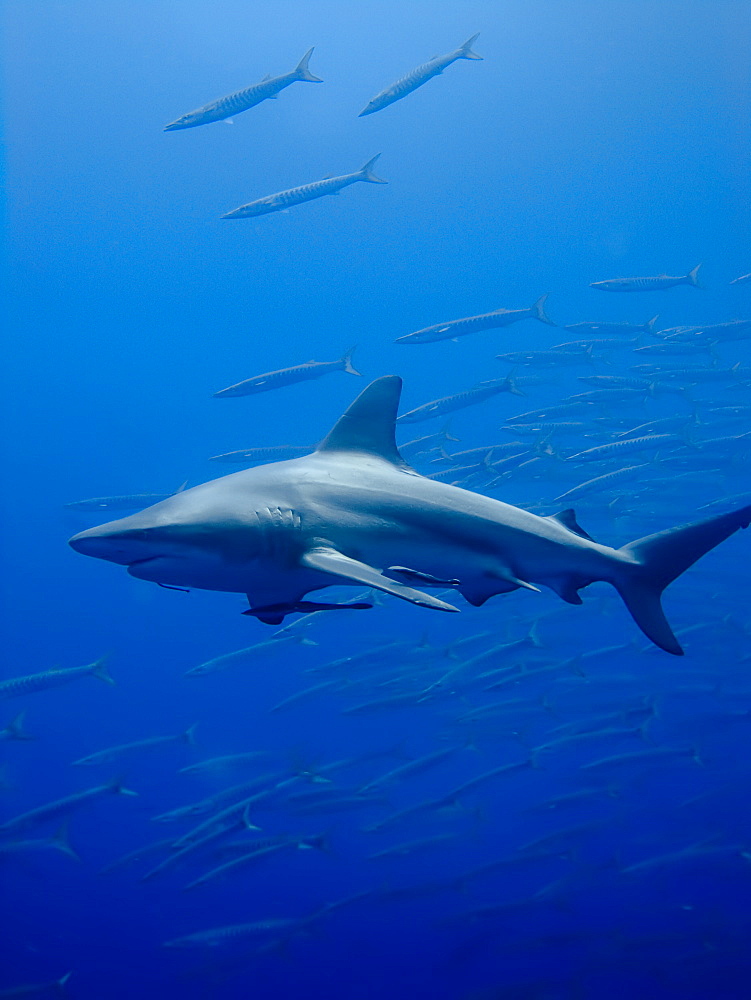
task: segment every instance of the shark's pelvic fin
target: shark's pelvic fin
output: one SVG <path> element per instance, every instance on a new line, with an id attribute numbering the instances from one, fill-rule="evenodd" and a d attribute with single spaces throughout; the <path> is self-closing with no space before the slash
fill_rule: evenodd
<path id="1" fill-rule="evenodd" d="M 395 442 L 395 424 L 401 394 L 402 380 L 397 376 L 386 376 L 376 380 L 363 390 L 340 418 L 318 448 L 317 452 L 356 452 L 374 455 L 401 467 L 409 468 L 400 455 Z"/>
<path id="2" fill-rule="evenodd" d="M 301 559 L 302 564 L 308 568 L 368 586 L 411 602 L 419 606 L 451 612 L 459 611 L 455 607 L 429 595 L 388 578 L 378 570 L 364 563 L 346 556 L 334 548 L 326 545 L 320 545 L 306 552 Z"/>

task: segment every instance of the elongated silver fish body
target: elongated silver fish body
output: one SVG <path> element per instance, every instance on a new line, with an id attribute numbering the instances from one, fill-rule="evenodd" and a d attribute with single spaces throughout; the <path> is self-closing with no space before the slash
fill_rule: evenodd
<path id="1" fill-rule="evenodd" d="M 685 440 L 679 435 L 667 433 L 647 435 L 638 438 L 622 439 L 588 449 L 568 457 L 567 461 L 584 462 L 613 459 L 625 454 L 629 454 L 647 450 L 656 450 L 665 446 L 679 447 L 685 444 Z"/>
<path id="2" fill-rule="evenodd" d="M 88 802 L 108 794 L 117 794 L 136 797 L 137 793 L 125 788 L 119 780 L 115 780 L 106 784 L 99 785 L 70 795 L 35 808 L 8 820 L 0 826 L 0 834 L 12 833 L 50 821 L 66 815 L 76 810 Z"/>
<path id="3" fill-rule="evenodd" d="M 334 195 L 344 188 L 360 181 L 379 184 L 388 183 L 372 173 L 372 167 L 381 155 L 377 154 L 358 171 L 348 174 L 328 178 L 266 196 L 241 206 L 221 216 L 222 219 L 235 219 L 255 217 L 281 211 L 291 207 L 329 195 Z"/>
<path id="4" fill-rule="evenodd" d="M 293 929 L 304 923 L 306 918 L 270 918 L 249 923 L 230 925 L 208 929 L 164 942 L 164 947 L 176 948 L 209 947 L 213 948 L 230 941 Z"/>
<path id="5" fill-rule="evenodd" d="M 699 287 L 698 274 L 701 265 L 698 265 L 687 274 L 683 276 L 673 276 L 663 275 L 644 277 L 607 279 L 603 281 L 590 283 L 589 287 L 600 290 L 615 292 L 628 292 L 651 291 L 667 289 L 679 285 L 690 285 L 694 287 Z"/>
<path id="6" fill-rule="evenodd" d="M 323 82 L 308 71 L 308 62 L 313 51 L 312 47 L 303 57 L 295 69 L 285 74 L 272 78 L 265 79 L 249 87 L 213 101 L 182 116 L 165 127 L 163 131 L 172 131 L 188 129 L 226 119 L 256 106 L 266 100 L 276 98 L 281 91 L 296 81 Z"/>
<path id="7" fill-rule="evenodd" d="M 313 450 L 313 446 L 278 445 L 280 446 L 253 447 L 220 454 L 210 457 L 208 461 L 236 464 L 253 464 L 272 461 L 296 458 L 309 453 Z"/>
<path id="8" fill-rule="evenodd" d="M 565 325 L 565 329 L 573 332 L 608 333 L 622 335 L 629 335 L 640 332 L 653 333 L 655 324 L 660 316 L 656 315 L 643 324 L 638 324 L 611 322 L 581 322 Z"/>
<path id="9" fill-rule="evenodd" d="M 331 362 L 323 362 L 309 361 L 302 364 L 256 376 L 220 390 L 213 394 L 215 398 L 223 398 L 250 395 L 321 377 L 329 372 L 342 371 L 358 376 L 362 374 L 353 367 L 351 360 L 355 348 L 351 348 L 341 358 Z"/>
<path id="10" fill-rule="evenodd" d="M 482 60 L 482 57 L 471 51 L 471 46 L 479 35 L 479 33 L 473 36 L 457 49 L 449 53 L 435 57 L 411 71 L 403 77 L 387 87 L 370 100 L 358 117 L 363 117 L 377 112 L 403 98 L 414 91 L 434 77 L 441 74 L 445 68 L 459 59 Z"/>
<path id="11" fill-rule="evenodd" d="M 544 304 L 547 298 L 545 293 L 530 307 L 525 309 L 511 310 L 502 308 L 492 312 L 432 325 L 396 339 L 395 343 L 428 343 L 455 338 L 479 331 L 507 326 L 524 319 L 533 318 L 552 326 L 556 325 L 547 316 L 544 311 Z"/>
<path id="12" fill-rule="evenodd" d="M 51 670 L 35 674 L 10 679 L 0 682 L 0 700 L 37 692 L 57 687 L 68 683 L 81 677 L 92 675 L 111 684 L 115 683 L 106 669 L 106 657 L 92 663 L 78 667 Z"/>
<path id="13" fill-rule="evenodd" d="M 166 736 L 155 736 L 136 741 L 107 748 L 74 761 L 73 765 L 80 765 L 93 766 L 108 763 L 120 757 L 159 746 L 177 743 L 183 743 L 189 745 L 195 745 L 194 731 L 196 727 L 193 725 L 183 732 Z"/>
<path id="14" fill-rule="evenodd" d="M 486 385 L 482 385 L 425 404 L 405 413 L 398 418 L 397 423 L 413 423 L 439 416 L 485 400 L 501 392 L 510 392 L 521 395 L 514 385 L 513 380 L 509 378 L 496 380 Z"/>

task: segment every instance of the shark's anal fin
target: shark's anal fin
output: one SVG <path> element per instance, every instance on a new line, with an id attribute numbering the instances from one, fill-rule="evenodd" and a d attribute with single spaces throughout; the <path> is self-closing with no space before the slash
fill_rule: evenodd
<path id="1" fill-rule="evenodd" d="M 439 588 L 458 587 L 461 581 L 457 579 L 442 580 L 426 573 L 402 566 L 391 566 L 386 569 L 385 574 L 391 578 L 397 577 L 408 583 L 415 583 L 427 587 L 437 587 Z"/>
<path id="2" fill-rule="evenodd" d="M 346 556 L 331 546 L 321 545 L 307 551 L 301 558 L 302 564 L 308 568 L 373 588 L 403 599 L 420 606 L 450 612 L 457 612 L 459 609 L 427 594 L 392 580 L 385 576 L 378 570 L 364 563 Z"/>

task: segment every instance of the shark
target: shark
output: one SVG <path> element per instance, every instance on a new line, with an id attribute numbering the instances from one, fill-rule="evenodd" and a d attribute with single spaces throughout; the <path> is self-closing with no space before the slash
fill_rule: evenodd
<path id="1" fill-rule="evenodd" d="M 460 609 L 427 591 L 450 580 L 452 591 L 476 608 L 497 595 L 547 587 L 570 605 L 582 604 L 580 591 L 598 580 L 614 585 L 641 631 L 661 649 L 679 656 L 683 652 L 660 606 L 663 590 L 701 557 L 751 521 L 751 506 L 652 534 L 616 549 L 595 541 L 579 526 L 572 508 L 545 517 L 468 490 L 425 478 L 405 463 L 395 443 L 395 427 L 403 382 L 397 375 L 377 378 L 355 399 L 313 453 L 306 456 L 251 468 L 184 490 L 140 512 L 75 534 L 69 541 L 75 551 L 124 566 L 133 578 L 168 586 L 247 594 L 249 614 L 267 624 L 279 624 L 286 615 L 316 606 L 304 596 L 332 585 L 358 585 L 389 594 L 420 607 L 454 613 Z M 321 609 L 347 608 L 352 605 L 327 603 Z"/>

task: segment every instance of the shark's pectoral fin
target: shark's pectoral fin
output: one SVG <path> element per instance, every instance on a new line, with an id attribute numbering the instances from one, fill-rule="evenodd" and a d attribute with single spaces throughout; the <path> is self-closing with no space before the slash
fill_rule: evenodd
<path id="1" fill-rule="evenodd" d="M 301 562 L 305 567 L 376 589 L 411 602 L 419 606 L 451 612 L 459 611 L 455 607 L 429 595 L 392 580 L 385 576 L 377 569 L 347 556 L 330 546 L 320 545 L 302 555 Z"/>

